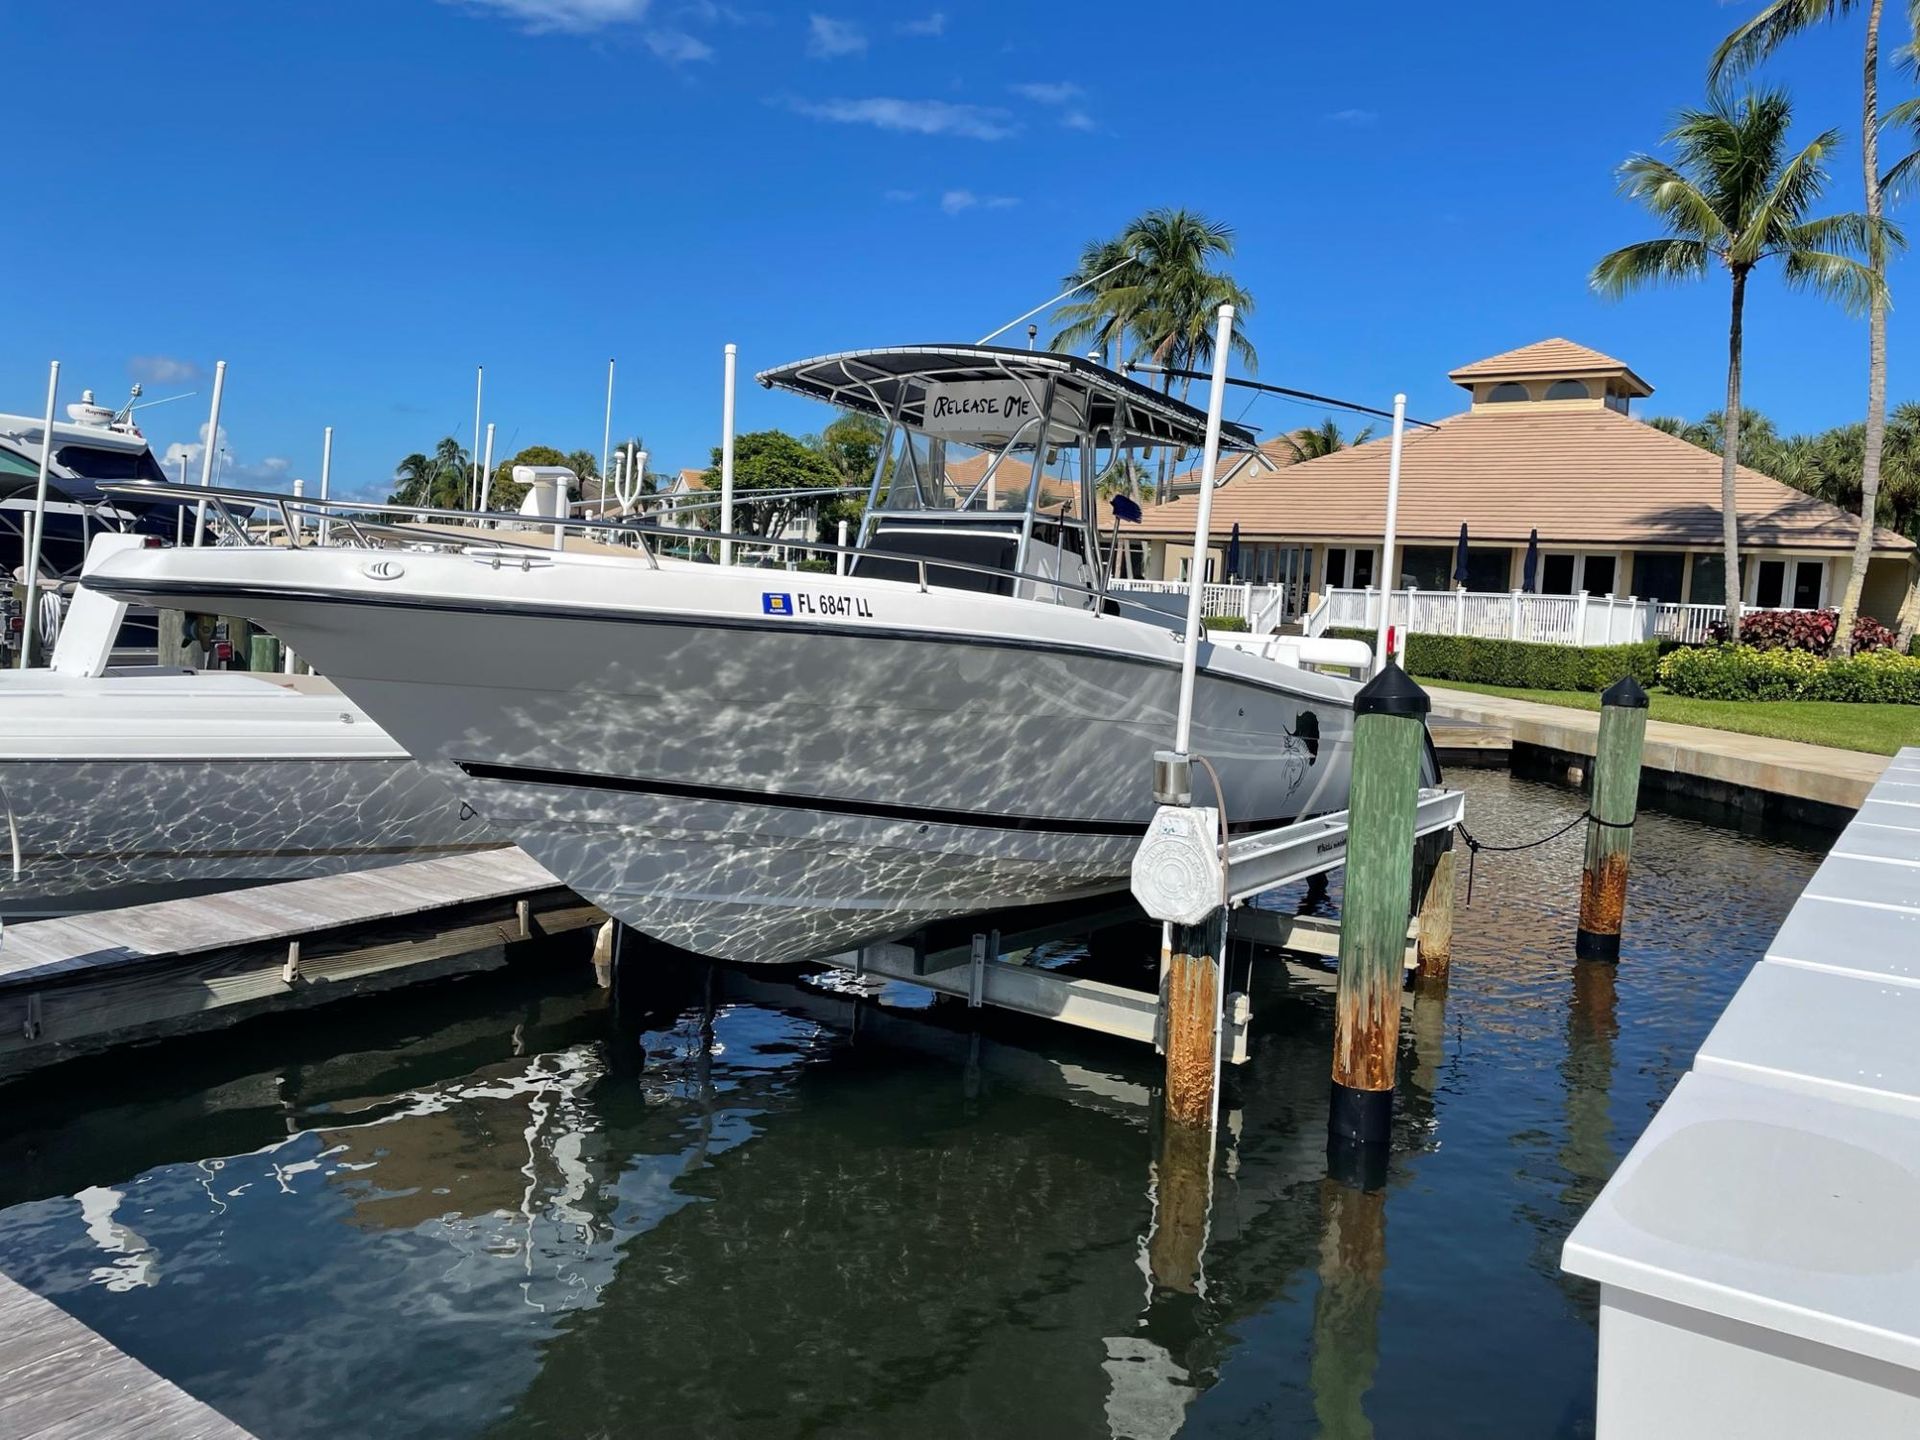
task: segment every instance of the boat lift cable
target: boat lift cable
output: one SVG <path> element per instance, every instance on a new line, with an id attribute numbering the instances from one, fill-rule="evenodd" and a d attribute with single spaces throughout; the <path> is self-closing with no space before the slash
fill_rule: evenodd
<path id="1" fill-rule="evenodd" d="M 1225 383 L 1259 392 L 1336 408 L 1374 418 L 1389 420 L 1393 419 L 1393 412 L 1314 393 L 1231 376 Z M 1150 363 L 1130 362 L 1124 367 L 1126 371 L 1169 375 L 1176 378 L 1199 379 L 1210 378 L 1207 372 L 1168 367 Z M 1406 424 L 1428 429 L 1438 429 L 1435 423 L 1407 417 Z"/>

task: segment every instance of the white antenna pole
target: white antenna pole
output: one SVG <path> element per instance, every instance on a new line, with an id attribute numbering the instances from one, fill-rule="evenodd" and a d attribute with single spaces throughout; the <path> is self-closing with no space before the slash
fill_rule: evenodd
<path id="1" fill-rule="evenodd" d="M 471 452 L 472 476 L 469 492 L 469 507 L 476 507 L 483 485 L 479 454 L 482 405 L 483 366 L 476 366 L 476 391 L 474 429 L 474 446 Z"/>
<path id="2" fill-rule="evenodd" d="M 486 429 L 482 480 L 477 509 L 484 510 L 490 509 L 490 497 L 493 462 L 496 422 L 488 422 Z"/>
<path id="3" fill-rule="evenodd" d="M 202 469 L 200 484 L 203 489 L 210 487 L 213 482 L 215 454 L 219 441 L 219 419 L 223 393 L 226 362 L 222 360 L 216 362 L 207 434 L 203 448 Z M 206 502 L 203 498 L 197 505 L 193 545 L 199 548 L 204 542 L 206 513 Z"/>
<path id="4" fill-rule="evenodd" d="M 604 478 L 609 460 L 611 424 L 611 409 L 613 397 L 615 360 L 610 357 L 608 365 L 605 417 L 603 427 L 603 445 L 600 460 L 600 474 Z"/>
<path id="5" fill-rule="evenodd" d="M 1199 644 L 1202 636 L 1202 614 L 1212 503 L 1220 440 L 1234 307 L 1225 303 L 1217 310 L 1217 326 L 1190 576 L 1185 648 L 1183 652 L 1174 750 L 1184 756 L 1189 750 Z"/>
<path id="6" fill-rule="evenodd" d="M 984 345 L 1015 326 L 1039 314 L 1082 289 L 1086 288 L 1136 260 L 1137 255 L 1129 254 L 1123 260 L 1094 276 L 1075 284 L 1050 299 L 1022 314 L 981 338 L 976 344 Z"/>
<path id="7" fill-rule="evenodd" d="M 1382 561 L 1383 568 L 1379 578 L 1382 595 L 1382 602 L 1376 637 L 1375 674 L 1383 669 L 1388 661 L 1387 635 L 1389 628 L 1389 614 L 1394 587 L 1397 508 L 1400 484 L 1406 401 L 1405 393 L 1395 394 L 1390 446 L 1387 500 Z"/>
<path id="8" fill-rule="evenodd" d="M 182 546 L 184 542 L 184 532 L 185 506 L 176 507 L 176 546 Z M 183 488 L 187 483 L 187 458 L 184 451 L 180 457 L 180 484 Z"/>
<path id="9" fill-rule="evenodd" d="M 26 582 L 19 668 L 27 669 L 32 656 L 37 628 L 36 607 L 39 571 L 44 530 L 51 457 L 54 443 L 57 386 L 61 363 L 55 359 L 50 365 L 41 452 L 38 467 L 31 540 L 26 559 Z"/>
<path id="10" fill-rule="evenodd" d="M 735 444 L 735 381 L 737 357 L 737 344 L 727 343 L 724 352 L 723 437 L 721 472 L 721 502 L 720 525 L 723 536 L 731 536 L 733 529 L 733 491 Z M 725 565 L 732 563 L 732 542 L 729 537 L 720 540 L 720 564 Z"/>
<path id="11" fill-rule="evenodd" d="M 319 499 L 323 502 L 329 499 L 330 488 L 331 454 L 333 442 L 333 427 L 326 426 L 323 433 L 323 451 L 319 490 Z M 331 527 L 330 512 L 322 509 L 319 527 L 319 544 L 324 547 L 330 543 Z"/>

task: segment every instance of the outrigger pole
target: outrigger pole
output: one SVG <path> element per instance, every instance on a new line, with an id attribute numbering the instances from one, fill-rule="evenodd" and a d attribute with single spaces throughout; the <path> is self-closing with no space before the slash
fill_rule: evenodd
<path id="1" fill-rule="evenodd" d="M 1070 287 L 1059 294 L 1013 319 L 982 337 L 976 344 L 984 345 L 1015 326 L 1034 317 L 1070 296 L 1137 260 L 1137 255 L 1131 253 L 1111 267 Z"/>
<path id="2" fill-rule="evenodd" d="M 1392 420 L 1393 412 L 1313 393 L 1236 377 L 1228 377 L 1227 384 L 1264 393 L 1326 405 L 1375 418 Z M 1122 368 L 1126 371 L 1169 375 L 1175 378 L 1196 379 L 1210 378 L 1207 372 L 1168 367 L 1148 362 L 1131 362 Z M 1437 424 L 1408 417 L 1405 423 L 1429 429 L 1438 429 Z"/>

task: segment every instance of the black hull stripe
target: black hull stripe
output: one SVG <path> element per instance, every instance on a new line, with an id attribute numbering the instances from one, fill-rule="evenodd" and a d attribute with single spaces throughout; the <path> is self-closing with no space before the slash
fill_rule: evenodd
<path id="1" fill-rule="evenodd" d="M 637 777 L 458 760 L 458 767 L 471 778 L 497 782 L 642 794 L 670 798 L 861 816 L 867 818 L 1010 831 L 1138 838 L 1146 832 L 1146 821 L 1097 820 L 1030 816 L 850 800 L 841 798 L 688 783 Z M 1238 822 L 1229 827 L 1235 832 L 1274 828 L 1290 821 L 1270 820 Z"/>
<path id="2" fill-rule="evenodd" d="M 973 635 L 902 627 L 813 625 L 799 618 L 773 619 L 650 611 L 610 611 L 592 608 L 404 596 L 365 596 L 337 591 L 295 587 L 211 585 L 156 578 L 103 582 L 101 589 L 116 597 L 136 597 L 153 604 L 189 597 L 296 602 L 585 622 L 793 633 L 836 639 L 893 639 L 937 644 L 1073 655 L 1179 673 L 1180 660 L 1079 644 L 1045 641 L 1010 635 Z M 1349 711 L 1350 702 L 1248 677 L 1202 667 L 1211 682 L 1240 686 L 1321 710 Z M 1110 617 L 1127 624 L 1129 617 Z M 768 572 L 776 577 L 790 572 Z"/>

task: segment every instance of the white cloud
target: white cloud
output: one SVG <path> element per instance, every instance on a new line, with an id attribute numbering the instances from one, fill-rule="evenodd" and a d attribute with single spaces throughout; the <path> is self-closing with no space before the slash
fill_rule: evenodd
<path id="1" fill-rule="evenodd" d="M 1076 109 L 1068 112 L 1061 118 L 1061 125 L 1066 128 L 1078 131 L 1091 132 L 1097 128 L 1096 123 L 1087 112 Z"/>
<path id="2" fill-rule="evenodd" d="M 818 14 L 810 14 L 807 54 L 814 59 L 830 59 L 864 54 L 868 47 L 868 38 L 857 24 Z"/>
<path id="3" fill-rule="evenodd" d="M 1005 111 L 969 104 L 878 97 L 862 99 L 836 99 L 816 102 L 793 100 L 786 102 L 796 113 L 837 123 L 868 124 L 884 130 L 927 135 L 946 135 L 983 140 L 1007 139 L 1018 132 Z"/>
<path id="4" fill-rule="evenodd" d="M 1372 125 L 1379 117 L 1376 112 L 1360 108 L 1347 108 L 1326 114 L 1323 118 L 1333 123 L 1356 126 Z"/>
<path id="5" fill-rule="evenodd" d="M 530 33 L 558 32 L 580 34 L 643 19 L 650 6 L 650 0 L 445 0 L 478 9 L 496 12 L 520 21 Z"/>
<path id="6" fill-rule="evenodd" d="M 251 462 L 240 460 L 233 455 L 227 430 L 221 426 L 215 460 L 215 484 L 290 493 L 292 462 L 284 457 L 270 456 Z M 191 443 L 175 442 L 166 447 L 160 458 L 166 475 L 178 480 L 184 459 L 187 484 L 198 485 L 208 428 L 205 421 L 197 429 L 197 440 Z"/>
<path id="7" fill-rule="evenodd" d="M 884 198 L 891 203 L 909 203 L 919 198 L 920 191 L 911 189 L 896 189 L 888 189 L 884 194 Z"/>
<path id="8" fill-rule="evenodd" d="M 954 189 L 943 192 L 940 201 L 940 206 L 943 212 L 951 216 L 976 208 L 1001 209 L 1017 205 L 1018 201 L 1015 197 L 1003 196 L 979 196 L 967 189 Z"/>
<path id="9" fill-rule="evenodd" d="M 206 374 L 201 366 L 194 362 L 167 356 L 133 356 L 126 365 L 131 378 L 144 384 L 164 385 L 197 382 Z"/>
<path id="10" fill-rule="evenodd" d="M 895 27 L 900 35 L 927 38 L 939 38 L 945 33 L 947 18 L 944 12 L 934 11 L 921 19 L 902 22 Z"/>
<path id="11" fill-rule="evenodd" d="M 696 37 L 679 30 L 652 30 L 645 35 L 644 41 L 650 51 L 658 58 L 670 64 L 702 61 L 712 58 L 713 48 Z"/>
<path id="12" fill-rule="evenodd" d="M 1068 82 L 1030 82 L 1007 87 L 1014 93 L 1036 103 L 1047 105 L 1064 105 L 1080 96 L 1083 92 L 1078 85 Z"/>

